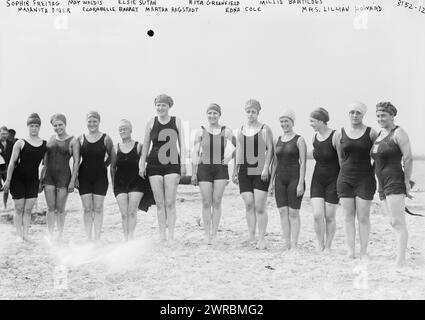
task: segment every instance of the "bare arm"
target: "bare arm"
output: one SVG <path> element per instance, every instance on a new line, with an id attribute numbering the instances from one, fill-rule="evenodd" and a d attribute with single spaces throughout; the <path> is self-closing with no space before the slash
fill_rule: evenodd
<path id="1" fill-rule="evenodd" d="M 110 165 L 111 163 L 115 163 L 116 161 L 116 154 L 112 139 L 107 135 L 105 138 L 105 141 L 106 151 L 108 155 L 108 156 L 104 164 L 105 166 L 106 167 Z M 111 173 L 111 179 L 112 185 L 114 182 L 114 175 L 113 177 Z"/>
<path id="2" fill-rule="evenodd" d="M 178 118 L 176 119 L 177 123 L 177 126 L 179 134 L 179 143 L 180 151 L 181 169 L 181 175 L 184 176 L 186 175 L 186 161 L 187 157 L 186 150 L 186 146 L 184 136 L 184 131 L 180 118 Z"/>
<path id="3" fill-rule="evenodd" d="M 343 153 L 341 143 L 341 131 L 339 130 L 335 132 L 334 137 L 335 142 L 335 146 L 338 156 L 339 164 L 341 168 L 342 166 L 342 157 Z"/>
<path id="4" fill-rule="evenodd" d="M 299 150 L 300 171 L 299 181 L 298 184 L 299 186 L 303 186 L 305 181 L 306 169 L 307 149 L 307 147 L 305 141 L 302 137 L 300 137 L 297 142 L 297 143 Z"/>
<path id="5" fill-rule="evenodd" d="M 241 165 L 243 160 L 242 157 L 241 135 L 241 130 L 240 129 L 237 131 L 236 142 L 235 159 L 235 163 L 232 176 L 233 176 L 234 182 L 236 178 L 239 171 L 240 165 Z"/>
<path id="6" fill-rule="evenodd" d="M 376 138 L 377 140 L 378 135 L 377 131 L 375 129 L 371 128 L 370 134 L 370 138 L 373 144 L 374 142 L 375 144 Z"/>
<path id="7" fill-rule="evenodd" d="M 114 184 L 114 182 L 116 170 L 116 166 L 117 154 L 118 146 L 114 146 L 112 151 L 115 155 L 111 160 L 110 170 L 110 174 L 112 183 L 113 186 Z"/>
<path id="8" fill-rule="evenodd" d="M 41 191 L 42 187 L 43 180 L 45 176 L 46 170 L 47 172 L 48 161 L 47 152 L 46 152 L 43 158 L 43 162 L 42 160 L 43 166 L 40 175 L 40 183 L 39 191 Z"/>
<path id="9" fill-rule="evenodd" d="M 270 170 L 270 165 L 272 161 L 274 154 L 273 134 L 269 126 L 265 126 L 266 128 L 266 133 L 265 131 L 266 137 L 266 156 L 265 163 L 263 171 L 267 170 L 267 175 L 269 174 Z"/>
<path id="10" fill-rule="evenodd" d="M 19 155 L 24 145 L 24 141 L 23 140 L 19 140 L 14 144 L 12 154 L 9 163 L 7 171 L 7 177 L 3 187 L 3 191 L 8 191 L 10 187 L 10 184 L 11 180 L 15 167 L 17 161 L 19 157 Z"/>
<path id="11" fill-rule="evenodd" d="M 332 138 L 332 145 L 336 151 L 337 149 L 337 141 L 341 140 L 339 139 L 338 138 L 338 133 L 339 132 L 335 131 Z"/>
<path id="12" fill-rule="evenodd" d="M 71 178 L 68 190 L 69 192 L 73 192 L 78 173 L 80 161 L 80 144 L 78 139 L 74 138 L 73 138 L 70 144 L 70 147 L 73 160 L 73 165 L 72 169 Z"/>
<path id="13" fill-rule="evenodd" d="M 276 173 L 277 163 L 277 159 L 275 149 L 276 151 L 276 146 L 278 138 L 276 138 L 275 140 L 274 138 L 273 147 L 274 145 L 273 156 L 271 166 L 271 176 L 270 185 L 271 191 L 274 186 Z"/>
<path id="14" fill-rule="evenodd" d="M 394 140 L 398 145 L 402 153 L 403 157 L 402 159 L 403 163 L 404 172 L 407 197 L 411 198 L 410 191 L 410 181 L 412 176 L 413 166 L 413 159 L 410 142 L 409 138 L 406 132 L 402 128 L 398 128 L 394 135 Z"/>
<path id="15" fill-rule="evenodd" d="M 235 148 L 235 149 L 232 154 L 232 158 L 235 159 L 236 157 L 236 143 L 237 139 L 236 136 L 234 136 L 232 131 L 229 128 L 228 131 L 229 131 L 228 138 L 232 143 Z"/>
<path id="16" fill-rule="evenodd" d="M 197 175 L 197 169 L 199 164 L 200 158 L 200 150 L 201 136 L 201 132 L 198 130 L 196 133 L 194 141 L 194 145 L 192 155 L 192 181 Z"/>
<path id="17" fill-rule="evenodd" d="M 139 163 L 139 175 L 143 178 L 145 178 L 145 165 L 148 152 L 150 148 L 151 140 L 150 135 L 153 122 L 153 120 L 150 120 L 147 125 L 145 130 L 145 134 L 142 149 L 142 151 Z"/>

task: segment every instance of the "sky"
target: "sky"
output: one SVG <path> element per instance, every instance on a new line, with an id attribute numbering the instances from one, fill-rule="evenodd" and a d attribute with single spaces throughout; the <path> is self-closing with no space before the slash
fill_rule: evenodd
<path id="1" fill-rule="evenodd" d="M 244 103 L 253 97 L 263 104 L 259 120 L 271 126 L 275 136 L 280 135 L 279 112 L 288 106 L 296 111 L 295 131 L 306 138 L 310 151 L 313 132 L 309 125 L 309 114 L 315 107 L 325 107 L 331 115 L 330 127 L 339 128 L 348 124 L 347 105 L 355 100 L 363 101 L 369 108 L 364 123 L 378 129 L 374 109 L 378 101 L 391 101 L 400 111 L 395 121 L 409 133 L 414 154 L 425 154 L 423 139 L 424 108 L 425 42 L 423 35 L 425 28 L 425 15 L 395 6 L 396 1 L 373 1 L 383 6 L 385 12 L 368 14 L 359 28 L 355 13 L 301 14 L 299 6 L 266 7 L 261 14 L 227 14 L 216 8 L 205 8 L 197 14 L 168 15 L 148 14 L 88 14 L 74 13 L 66 18 L 60 16 L 20 14 L 6 8 L 3 2 L 0 6 L 0 124 L 16 129 L 19 137 L 27 136 L 26 119 L 31 112 L 38 112 L 42 119 L 41 137 L 47 139 L 54 133 L 48 121 L 52 113 L 61 112 L 68 117 L 68 133 L 78 135 L 86 131 L 85 116 L 89 110 L 98 110 L 102 116 L 101 129 L 117 141 L 119 120 L 125 118 L 133 121 L 133 139 L 142 140 L 147 120 L 155 115 L 154 97 L 164 92 L 172 96 L 175 102 L 170 113 L 182 119 L 191 133 L 206 123 L 206 108 L 210 102 L 219 103 L 223 111 L 220 123 L 236 130 L 245 122 Z M 152 38 L 147 35 L 148 29 L 156 32 Z M 360 2 L 347 0 L 347 5 Z"/>

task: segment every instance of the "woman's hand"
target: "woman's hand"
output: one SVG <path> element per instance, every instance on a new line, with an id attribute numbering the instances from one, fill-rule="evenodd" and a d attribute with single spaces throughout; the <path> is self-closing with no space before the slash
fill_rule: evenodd
<path id="1" fill-rule="evenodd" d="M 235 172 L 232 176 L 232 182 L 237 185 L 239 184 L 238 176 Z"/>
<path id="2" fill-rule="evenodd" d="M 410 199 L 413 199 L 413 197 L 410 192 L 411 192 L 411 185 L 410 181 L 406 182 L 405 181 L 406 193 L 406 197 Z"/>
<path id="3" fill-rule="evenodd" d="M 269 186 L 269 190 L 268 191 L 270 196 L 273 196 L 274 195 L 275 187 L 275 183 L 273 182 L 271 182 Z"/>
<path id="4" fill-rule="evenodd" d="M 269 180 L 269 176 L 268 169 L 266 168 L 264 168 L 261 174 L 261 180 L 265 182 Z"/>
<path id="5" fill-rule="evenodd" d="M 191 184 L 195 186 L 199 185 L 198 184 L 197 174 L 196 176 L 196 174 L 193 174 L 191 178 Z"/>
<path id="6" fill-rule="evenodd" d="M 41 193 L 43 191 L 44 187 L 44 185 L 40 182 L 39 184 L 38 193 Z"/>
<path id="7" fill-rule="evenodd" d="M 304 185 L 302 184 L 298 184 L 297 189 L 297 197 L 301 197 L 304 193 Z"/>
<path id="8" fill-rule="evenodd" d="M 182 177 L 186 176 L 187 175 L 186 166 L 185 164 L 181 164 L 181 172 L 180 172 Z"/>
<path id="9" fill-rule="evenodd" d="M 9 192 L 10 188 L 10 181 L 6 180 L 3 185 L 3 188 L 2 189 L 4 193 L 5 193 Z"/>
<path id="10" fill-rule="evenodd" d="M 146 175 L 146 169 L 145 165 L 141 165 L 143 166 L 140 166 L 139 171 L 139 176 L 144 179 L 145 179 Z"/>
<path id="11" fill-rule="evenodd" d="M 68 190 L 68 193 L 73 193 L 75 188 L 75 183 L 71 181 L 69 184 L 68 188 L 67 192 Z"/>

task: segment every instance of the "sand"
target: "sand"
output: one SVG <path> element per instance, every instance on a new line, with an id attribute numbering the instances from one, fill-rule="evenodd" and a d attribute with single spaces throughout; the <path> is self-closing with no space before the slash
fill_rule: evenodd
<path id="1" fill-rule="evenodd" d="M 66 243 L 61 245 L 50 243 L 46 237 L 46 224 L 32 224 L 30 233 L 33 243 L 16 243 L 13 225 L 3 219 L 0 225 L 0 298 L 5 299 L 425 299 L 425 218 L 407 216 L 409 235 L 407 267 L 400 270 L 394 267 L 395 241 L 394 234 L 385 217 L 381 214 L 377 200 L 373 205 L 371 219 L 372 228 L 370 242 L 371 261 L 366 264 L 357 259 L 352 260 L 345 257 L 343 223 L 341 208 L 337 211 L 337 230 L 332 253 L 325 254 L 316 252 L 312 213 L 308 197 L 304 199 L 301 212 L 302 221 L 299 253 L 283 253 L 279 217 L 273 197 L 269 197 L 268 204 L 269 223 L 267 236 L 268 250 L 261 251 L 243 243 L 248 236 L 243 203 L 236 186 L 230 183 L 226 190 L 223 202 L 223 214 L 217 243 L 211 246 L 205 243 L 202 227 L 197 225 L 196 218 L 200 216 L 200 196 L 197 188 L 185 185 L 178 186 L 176 241 L 173 245 L 159 245 L 155 206 L 147 214 L 139 211 L 136 240 L 124 244 L 121 226 L 121 217 L 113 195 L 110 191 L 105 201 L 105 214 L 101 245 L 86 244 L 83 230 L 81 202 L 78 194 L 71 194 L 68 203 L 68 214 L 64 236 Z M 415 192 L 415 200 L 409 201 L 409 206 L 417 212 L 424 212 L 424 192 Z M 45 208 L 44 196 L 40 196 L 38 210 Z"/>

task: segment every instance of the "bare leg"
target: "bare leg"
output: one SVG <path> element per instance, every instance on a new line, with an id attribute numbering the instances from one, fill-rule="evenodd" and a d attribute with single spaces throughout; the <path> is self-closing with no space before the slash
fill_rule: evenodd
<path id="1" fill-rule="evenodd" d="M 325 231 L 327 231 L 325 224 L 325 202 L 324 198 L 311 198 L 311 202 L 313 210 L 314 222 L 314 227 L 318 242 L 318 251 L 323 251 L 325 247 Z"/>
<path id="2" fill-rule="evenodd" d="M 224 191 L 227 184 L 227 180 L 215 180 L 214 183 L 213 187 L 212 212 L 212 237 L 214 240 L 217 236 L 218 229 L 221 217 L 222 211 L 222 200 Z"/>
<path id="3" fill-rule="evenodd" d="M 165 205 L 164 184 L 164 180 L 162 176 L 150 176 L 149 179 L 151 187 L 154 197 L 157 209 L 158 224 L 159 228 L 160 238 L 161 242 L 167 241 L 166 232 L 166 218 Z"/>
<path id="4" fill-rule="evenodd" d="M 174 233 L 176 221 L 176 203 L 177 189 L 180 179 L 180 175 L 176 174 L 169 174 L 164 176 L 165 198 L 165 208 L 167 220 L 168 234 L 168 239 L 172 242 L 174 239 Z"/>
<path id="5" fill-rule="evenodd" d="M 92 231 L 94 216 L 94 211 L 93 213 L 94 207 L 93 198 L 93 194 L 86 194 L 81 196 L 84 212 L 84 227 L 88 240 L 91 241 L 92 239 Z"/>
<path id="6" fill-rule="evenodd" d="M 122 224 L 124 236 L 125 241 L 128 241 L 129 237 L 128 222 L 128 207 L 129 197 L 127 193 L 121 193 L 116 196 L 116 197 L 122 219 Z"/>
<path id="7" fill-rule="evenodd" d="M 332 243 L 336 230 L 336 211 L 338 206 L 336 204 L 326 203 L 325 204 L 325 209 L 326 207 L 325 213 L 326 231 L 325 250 L 329 251 L 331 249 Z"/>
<path id="8" fill-rule="evenodd" d="M 14 202 L 15 207 L 14 224 L 16 229 L 17 237 L 23 239 L 23 218 L 25 202 L 25 199 L 15 199 Z"/>
<path id="9" fill-rule="evenodd" d="M 342 198 L 340 199 L 342 206 L 344 215 L 345 223 L 345 239 L 347 251 L 347 255 L 350 259 L 355 257 L 355 236 L 356 232 L 355 227 L 356 203 L 354 198 Z"/>
<path id="10" fill-rule="evenodd" d="M 213 185 L 211 182 L 201 181 L 199 184 L 200 191 L 202 199 L 202 214 L 204 230 L 207 242 L 209 245 L 211 242 L 211 235 L 212 213 L 212 207 L 213 189 Z"/>
<path id="11" fill-rule="evenodd" d="M 100 239 L 103 222 L 103 218 L 104 196 L 98 195 L 93 194 L 94 212 L 94 223 L 95 241 L 99 241 Z"/>
<path id="12" fill-rule="evenodd" d="M 62 239 L 64 227 L 66 215 L 65 209 L 68 196 L 68 190 L 65 188 L 61 188 L 56 190 L 56 210 L 57 214 L 56 218 L 56 222 L 58 230 L 58 240 L 62 242 Z"/>
<path id="13" fill-rule="evenodd" d="M 133 240 L 134 238 L 134 234 L 137 222 L 137 212 L 139 204 L 143 196 L 143 193 L 139 192 L 131 192 L 127 195 L 129 196 L 128 215 L 128 232 L 129 240 Z"/>
<path id="14" fill-rule="evenodd" d="M 53 239 L 53 236 L 56 218 L 55 216 L 56 214 L 56 190 L 55 186 L 48 185 L 44 185 L 44 190 L 47 206 L 46 221 L 50 239 Z"/>
<path id="15" fill-rule="evenodd" d="M 300 233 L 301 221 L 299 213 L 299 209 L 297 209 L 289 208 L 289 217 L 291 233 L 291 249 L 297 249 L 298 245 L 299 233 Z"/>
<path id="16" fill-rule="evenodd" d="M 260 190 L 254 189 L 254 202 L 256 215 L 258 223 L 259 239 L 257 244 L 257 248 L 262 250 L 266 248 L 265 236 L 267 227 L 268 219 L 267 211 L 266 209 L 268 192 Z"/>
<path id="17" fill-rule="evenodd" d="M 406 248 L 407 250 L 408 233 L 405 218 L 404 208 L 405 204 L 405 195 L 388 195 L 384 201 L 386 209 L 388 213 L 391 218 L 391 225 L 395 231 L 397 244 L 397 258 L 396 262 L 398 267 L 403 267 L 405 264 Z"/>
<path id="18" fill-rule="evenodd" d="M 371 201 L 362 199 L 356 196 L 356 201 L 357 217 L 359 225 L 360 247 L 361 245 L 360 256 L 361 259 L 368 259 L 367 248 L 369 240 L 370 228 L 370 213 Z"/>
<path id="19" fill-rule="evenodd" d="M 285 207 L 278 208 L 280 216 L 280 219 L 282 231 L 282 237 L 284 244 L 284 250 L 287 250 L 291 248 L 291 230 L 289 218 L 289 207 L 285 206 Z"/>
<path id="20" fill-rule="evenodd" d="M 250 192 L 242 192 L 241 195 L 243 199 L 245 204 L 246 214 L 247 223 L 248 225 L 249 237 L 248 241 L 250 242 L 254 242 L 255 241 L 256 221 L 255 206 L 254 201 L 254 194 Z"/>
<path id="21" fill-rule="evenodd" d="M 25 199 L 24 211 L 23 218 L 23 239 L 25 240 L 29 240 L 28 234 L 31 221 L 31 216 L 32 210 L 36 201 L 36 198 L 31 198 L 29 199 Z"/>

